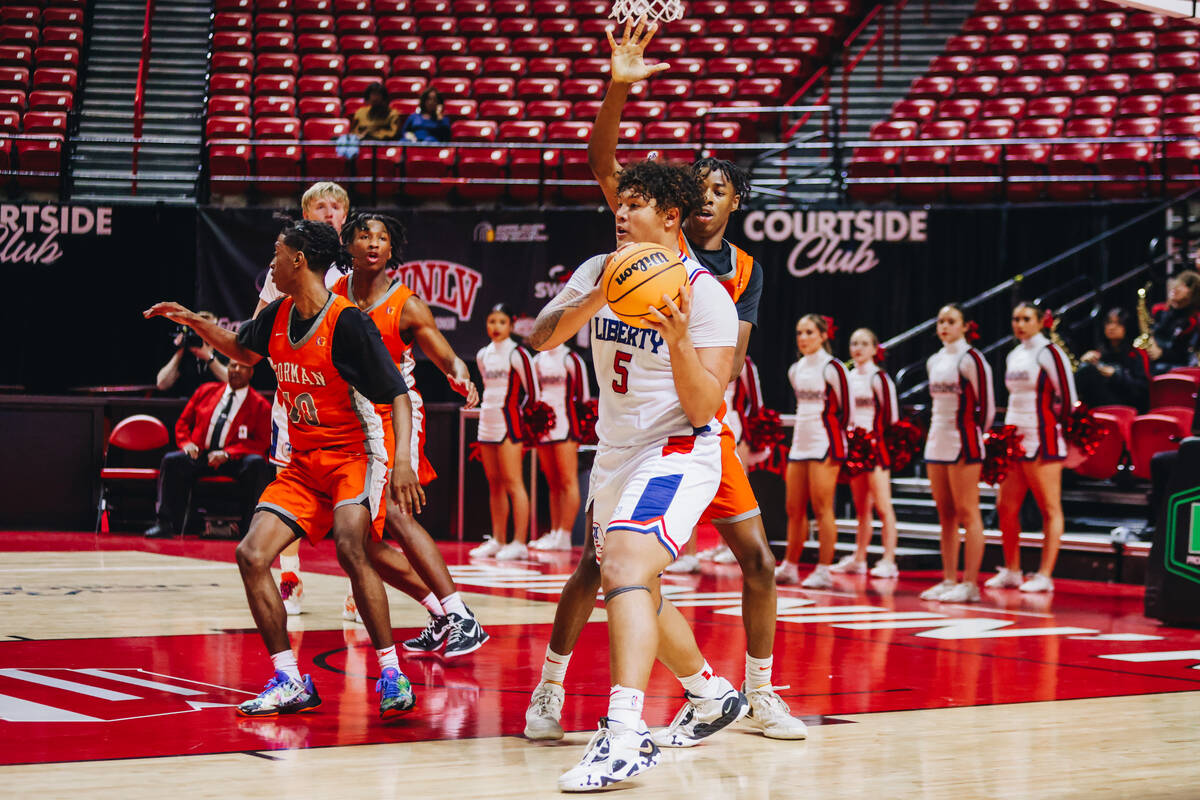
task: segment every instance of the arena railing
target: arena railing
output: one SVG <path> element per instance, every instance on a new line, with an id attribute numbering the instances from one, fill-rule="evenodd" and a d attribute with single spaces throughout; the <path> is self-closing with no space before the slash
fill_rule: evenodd
<path id="1" fill-rule="evenodd" d="M 146 0 L 145 7 L 140 56 L 135 88 L 132 127 L 134 141 L 131 152 L 132 193 L 137 195 L 138 160 L 144 122 L 145 89 L 151 52 L 151 36 L 153 16 L 155 4 L 154 0 Z"/>

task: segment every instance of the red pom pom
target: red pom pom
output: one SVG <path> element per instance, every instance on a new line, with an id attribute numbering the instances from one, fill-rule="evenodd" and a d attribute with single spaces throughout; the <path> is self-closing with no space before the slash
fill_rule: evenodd
<path id="1" fill-rule="evenodd" d="M 1077 448 L 1088 456 L 1094 454 L 1101 441 L 1108 435 L 1109 431 L 1098 424 L 1092 410 L 1082 403 L 1076 403 L 1069 415 L 1064 430 L 1064 437 L 1067 443 Z"/>
<path id="2" fill-rule="evenodd" d="M 1013 464 L 1023 457 L 1022 436 L 1014 425 L 1005 425 L 993 429 L 985 434 L 984 441 L 985 454 L 981 476 L 983 481 L 996 486 L 1004 480 Z"/>
<path id="3" fill-rule="evenodd" d="M 468 452 L 468 461 L 478 461 L 482 462 L 482 458 L 481 443 L 477 441 L 469 443 Z"/>
<path id="4" fill-rule="evenodd" d="M 553 408 L 545 402 L 538 401 L 526 405 L 523 410 L 523 421 L 529 440 L 535 443 L 551 430 L 557 422 L 556 414 Z"/>
<path id="5" fill-rule="evenodd" d="M 884 429 L 883 440 L 891 461 L 891 468 L 893 472 L 901 471 L 911 464 L 920 451 L 925 432 L 910 419 L 902 419 Z"/>
<path id="6" fill-rule="evenodd" d="M 779 414 L 773 409 L 762 407 L 747 419 L 745 435 L 751 451 L 756 452 L 773 447 L 783 442 L 787 438 Z"/>
<path id="7" fill-rule="evenodd" d="M 579 426 L 579 436 L 581 444 L 595 444 L 599 442 L 596 432 L 596 424 L 598 417 L 598 402 L 595 398 L 580 402 L 576 404 L 575 408 Z"/>
<path id="8" fill-rule="evenodd" d="M 971 320 L 965 325 L 965 338 L 970 343 L 976 343 L 980 338 L 979 327 L 977 321 Z"/>
<path id="9" fill-rule="evenodd" d="M 853 477 L 873 471 L 877 465 L 876 438 L 874 433 L 860 427 L 856 427 L 847 432 L 847 456 L 842 465 L 842 472 L 849 477 Z"/>

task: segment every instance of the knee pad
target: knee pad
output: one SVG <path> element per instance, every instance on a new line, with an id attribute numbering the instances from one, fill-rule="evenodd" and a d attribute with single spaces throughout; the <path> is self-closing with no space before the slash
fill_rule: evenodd
<path id="1" fill-rule="evenodd" d="M 630 585 L 613 589 L 605 594 L 604 601 L 606 605 L 613 599 L 621 594 L 632 591 L 643 590 L 652 593 L 648 586 L 640 585 Z"/>

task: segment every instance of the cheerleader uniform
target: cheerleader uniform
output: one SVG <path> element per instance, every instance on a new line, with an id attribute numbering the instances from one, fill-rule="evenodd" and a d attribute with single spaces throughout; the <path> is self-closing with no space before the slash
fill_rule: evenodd
<path id="1" fill-rule="evenodd" d="M 983 458 L 983 436 L 992 424 L 995 411 L 991 369 L 981 354 L 962 338 L 945 346 L 926 361 L 931 401 L 931 418 L 924 456 L 928 463 L 981 463 Z"/>
<path id="2" fill-rule="evenodd" d="M 507 438 L 520 443 L 524 436 L 522 409 L 528 398 L 536 395 L 536 382 L 529 353 L 509 337 L 498 343 L 493 341 L 477 352 L 476 360 L 483 384 L 477 440 L 482 443 L 501 443 Z"/>
<path id="3" fill-rule="evenodd" d="M 896 387 L 889 375 L 872 362 L 861 367 L 857 366 L 847 374 L 851 400 L 851 427 L 871 431 L 874 435 L 874 447 L 878 466 L 883 469 L 890 469 L 891 459 L 884 442 L 884 433 L 887 427 L 896 423 L 899 417 Z"/>
<path id="4" fill-rule="evenodd" d="M 823 349 L 816 353 L 804 356 L 788 369 L 788 378 L 797 399 L 796 417 L 792 444 L 788 457 L 789 461 L 823 461 L 829 457 L 841 462 L 846 457 L 846 428 L 849 422 L 849 392 L 846 368 Z"/>
<path id="5" fill-rule="evenodd" d="M 559 443 L 569 439 L 578 442 L 581 438 L 577 404 L 591 398 L 585 365 L 581 357 L 563 344 L 550 350 L 540 352 L 531 360 L 538 393 L 536 400 L 547 403 L 555 412 L 555 425 L 539 439 L 539 444 Z"/>
<path id="6" fill-rule="evenodd" d="M 1065 459 L 1067 451 L 1064 435 L 1064 424 L 1076 401 L 1074 382 L 1068 359 L 1059 347 L 1053 344 L 1043 334 L 1037 334 L 1014 348 L 1007 356 L 1005 382 L 1009 395 L 1005 424 L 1016 426 L 1022 437 L 1021 444 L 1026 460 L 1042 459 L 1050 461 Z"/>

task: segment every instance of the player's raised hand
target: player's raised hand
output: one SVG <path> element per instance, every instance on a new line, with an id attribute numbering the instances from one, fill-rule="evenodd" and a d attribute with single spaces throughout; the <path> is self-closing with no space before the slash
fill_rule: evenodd
<path id="1" fill-rule="evenodd" d="M 657 73 L 669 68 L 669 64 L 665 62 L 647 65 L 644 60 L 645 50 L 658 29 L 658 23 L 647 23 L 645 15 L 636 21 L 630 20 L 626 22 L 620 42 L 614 39 L 611 27 L 605 31 L 612 50 L 611 61 L 611 78 L 613 82 L 631 84 L 648 78 Z"/>
<path id="2" fill-rule="evenodd" d="M 685 284 L 680 291 L 678 305 L 668 295 L 664 294 L 663 298 L 670 314 L 666 316 L 657 308 L 649 306 L 649 316 L 645 319 L 646 323 L 659 332 L 670 348 L 674 346 L 688 337 L 688 323 L 692 294 L 692 288 L 690 284 Z"/>
<path id="3" fill-rule="evenodd" d="M 183 324 L 190 324 L 192 318 L 196 315 L 185 307 L 178 303 L 169 301 L 167 302 L 160 302 L 143 312 L 143 316 L 148 319 L 157 316 L 165 316 L 174 321 Z"/>
<path id="4" fill-rule="evenodd" d="M 392 471 L 389 488 L 394 502 L 402 513 L 415 514 L 419 513 L 425 503 L 425 496 L 416 474 L 411 464 L 407 463 L 397 463 Z"/>

